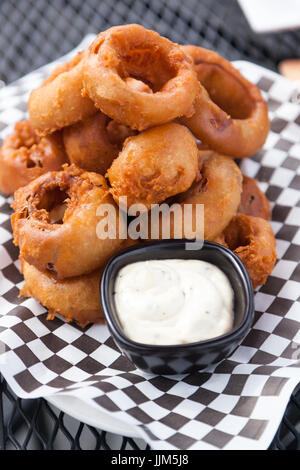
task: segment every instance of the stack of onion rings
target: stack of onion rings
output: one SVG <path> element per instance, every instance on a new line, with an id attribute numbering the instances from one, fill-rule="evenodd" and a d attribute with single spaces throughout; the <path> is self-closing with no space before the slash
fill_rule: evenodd
<path id="1" fill-rule="evenodd" d="M 196 46 L 180 46 L 139 25 L 125 25 L 111 28 L 97 36 L 89 48 L 56 69 L 31 95 L 28 103 L 30 122 L 25 121 L 16 125 L 14 133 L 5 140 L 0 153 L 0 189 L 9 194 L 15 190 L 12 221 L 15 244 L 20 247 L 20 259 L 25 281 L 22 295 L 35 297 L 49 310 L 49 320 L 58 313 L 82 326 L 103 320 L 98 291 L 99 283 L 105 262 L 118 251 L 137 242 L 125 237 L 127 230 L 122 209 L 127 209 L 130 215 L 141 213 L 145 218 L 153 206 L 160 209 L 163 202 L 168 209 L 175 203 L 186 215 L 186 207 L 191 208 L 191 218 L 178 220 L 169 213 L 169 238 L 176 238 L 179 226 L 183 237 L 199 238 L 197 216 L 199 204 L 204 206 L 204 219 L 200 233 L 204 238 L 224 245 L 235 252 L 245 264 L 255 287 L 265 282 L 276 262 L 275 240 L 270 224 L 270 204 L 255 180 L 243 175 L 233 159 L 251 156 L 263 146 L 269 130 L 267 106 L 258 88 L 249 82 L 228 62 L 215 53 Z M 103 224 L 109 215 L 109 207 L 114 209 L 115 234 L 107 234 Z M 158 224 L 154 231 L 159 238 L 164 238 L 164 210 L 159 213 Z M 64 164 L 68 158 L 72 166 Z"/>
<path id="2" fill-rule="evenodd" d="M 269 123 L 267 106 L 258 88 L 246 79 L 227 61 L 214 52 L 195 46 L 183 46 L 183 50 L 193 59 L 198 78 L 202 86 L 195 101 L 195 112 L 191 117 L 182 118 L 182 122 L 191 130 L 196 137 L 218 152 L 238 158 L 248 157 L 254 154 L 263 146 L 269 131 Z"/>

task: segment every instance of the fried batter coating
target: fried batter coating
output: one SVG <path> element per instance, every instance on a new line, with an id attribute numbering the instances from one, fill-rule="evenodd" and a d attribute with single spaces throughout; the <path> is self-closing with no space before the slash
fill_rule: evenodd
<path id="1" fill-rule="evenodd" d="M 63 131 L 63 139 L 66 151 L 70 161 L 85 170 L 104 174 L 117 156 L 121 148 L 123 141 L 129 136 L 135 133 L 128 127 L 111 120 L 101 112 L 98 112 L 92 116 L 69 127 L 66 127 Z"/>
<path id="2" fill-rule="evenodd" d="M 103 266 L 91 273 L 81 276 L 58 281 L 53 274 L 46 272 L 42 272 L 25 261 L 22 261 L 22 271 L 24 276 L 25 282 L 20 294 L 26 297 L 34 297 L 44 306 L 48 309 L 48 319 L 50 320 L 54 318 L 56 314 L 60 314 L 68 321 L 74 321 L 82 327 L 84 327 L 90 323 L 96 323 L 103 322 L 102 308 L 100 302 L 99 289 L 99 285 L 103 270 Z"/>
<path id="3" fill-rule="evenodd" d="M 83 75 L 84 93 L 94 101 L 96 107 L 112 118 L 137 130 L 141 131 L 153 126 L 163 124 L 181 116 L 191 116 L 194 110 L 193 103 L 200 86 L 191 60 L 184 52 L 180 46 L 161 36 L 156 32 L 148 30 L 140 25 L 133 24 L 113 27 L 99 34 L 90 47 L 84 61 L 84 71 Z M 148 88 L 131 87 L 128 78 L 143 82 Z M 147 90 L 151 87 L 152 93 Z"/>
<path id="4" fill-rule="evenodd" d="M 185 226 L 185 233 L 196 232 L 195 214 L 196 204 L 204 204 L 204 238 L 207 240 L 214 240 L 224 229 L 235 214 L 240 203 L 242 188 L 242 175 L 240 169 L 231 158 L 214 152 L 210 150 L 199 150 L 199 163 L 200 177 L 193 184 L 190 189 L 172 199 L 172 202 L 176 202 L 182 204 L 193 204 L 193 225 L 192 230 Z"/>
<path id="5" fill-rule="evenodd" d="M 25 120 L 15 124 L 13 133 L 6 137 L 0 150 L 0 190 L 6 194 L 13 194 L 15 190 L 27 184 L 36 178 L 49 171 L 61 169 L 62 165 L 68 160 L 64 150 L 61 134 L 58 132 L 49 136 L 41 137 L 37 135 L 29 121 Z"/>
<path id="6" fill-rule="evenodd" d="M 47 79 L 43 82 L 41 86 L 33 91 L 30 96 L 28 103 L 29 119 L 39 135 L 44 135 L 52 133 L 57 130 L 75 123 L 95 113 L 96 109 L 92 101 L 88 98 L 82 96 L 82 72 L 83 62 L 86 52 L 84 51 L 79 53 L 67 63 L 58 66 Z"/>
<path id="7" fill-rule="evenodd" d="M 104 177 L 98 174 L 81 170 L 74 165 L 64 167 L 63 171 L 47 173 L 36 179 L 23 188 L 16 191 L 12 206 L 15 212 L 12 216 L 12 224 L 14 236 L 14 243 L 20 247 L 21 257 L 41 271 L 51 272 L 60 280 L 70 277 L 83 275 L 96 269 L 100 266 L 121 247 L 123 241 L 119 237 L 125 223 L 123 219 L 118 217 L 118 209 L 110 194 Z M 105 226 L 99 239 L 98 223 L 107 221 L 106 213 L 98 213 L 104 203 L 104 208 L 112 209 L 112 217 L 116 214 L 115 226 L 115 233 L 105 238 Z"/>
<path id="8" fill-rule="evenodd" d="M 243 187 L 240 206 L 239 205 L 238 212 L 243 214 L 262 218 L 270 221 L 271 216 L 270 211 L 270 204 L 267 198 L 263 192 L 259 188 L 256 180 L 249 177 L 243 174 Z"/>
<path id="9" fill-rule="evenodd" d="M 224 231 L 224 237 L 227 245 L 241 260 L 245 264 L 251 279 L 254 288 L 265 283 L 269 275 L 271 274 L 276 262 L 276 241 L 270 224 L 264 219 L 257 217 L 249 216 L 242 214 L 237 214 L 231 221 Z"/>
<path id="10" fill-rule="evenodd" d="M 116 202 L 120 203 L 119 197 L 126 196 L 128 207 L 134 204 L 144 204 L 149 210 L 152 204 L 158 204 L 169 197 L 187 190 L 193 182 L 197 174 L 198 162 L 198 150 L 194 139 L 190 132 L 184 127 L 174 123 L 170 123 L 150 129 L 126 140 L 122 150 L 117 159 L 115 159 L 107 173 L 111 186 L 111 192 Z"/>
<path id="11" fill-rule="evenodd" d="M 252 156 L 263 146 L 269 131 L 269 122 L 267 105 L 258 87 L 242 76 L 230 63 L 215 52 L 196 46 L 183 46 L 183 50 L 193 59 L 198 79 L 202 86 L 195 100 L 195 113 L 189 118 L 183 118 L 182 123 L 186 125 L 196 137 L 220 153 L 240 158 Z"/>
<path id="12" fill-rule="evenodd" d="M 134 91 L 153 94 L 153 92 L 152 90 L 147 84 L 140 80 L 138 80 L 132 77 L 129 77 L 125 79 L 125 82 L 133 92 Z"/>

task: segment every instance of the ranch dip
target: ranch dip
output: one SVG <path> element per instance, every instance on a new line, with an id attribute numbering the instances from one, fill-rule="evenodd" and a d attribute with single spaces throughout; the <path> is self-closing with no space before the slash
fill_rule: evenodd
<path id="1" fill-rule="evenodd" d="M 125 266 L 118 273 L 115 285 L 114 294 L 115 303 L 119 319 L 124 332 L 129 338 L 137 342 L 155 345 L 173 345 L 190 343 L 217 337 L 231 330 L 233 323 L 233 304 L 234 296 L 232 287 L 226 275 L 216 266 L 207 262 L 199 260 L 175 259 L 167 259 L 136 262 Z"/>

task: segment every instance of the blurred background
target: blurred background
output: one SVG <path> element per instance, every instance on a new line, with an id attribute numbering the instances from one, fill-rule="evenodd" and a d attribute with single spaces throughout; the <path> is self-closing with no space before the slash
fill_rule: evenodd
<path id="1" fill-rule="evenodd" d="M 113 25 L 136 22 L 153 29 L 179 43 L 191 43 L 214 49 L 228 59 L 246 59 L 275 70 L 281 60 L 299 55 L 300 29 L 274 33 L 258 33 L 252 30 L 240 6 L 248 0 L 97 0 L 0 0 L 0 79 L 8 83 L 48 62 L 57 58 L 76 46 L 87 33 L 96 33 Z M 274 6 L 274 2 L 281 1 L 282 13 L 288 8 L 287 2 L 296 0 L 260 0 L 257 4 L 257 9 L 267 2 Z M 264 13 L 257 10 L 257 15 L 267 20 L 272 19 L 272 10 Z"/>

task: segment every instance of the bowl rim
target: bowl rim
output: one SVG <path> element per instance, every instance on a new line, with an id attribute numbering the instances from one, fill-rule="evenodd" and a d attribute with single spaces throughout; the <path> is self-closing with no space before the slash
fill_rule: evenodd
<path id="1" fill-rule="evenodd" d="M 141 352 L 169 351 L 193 349 L 214 347 L 218 344 L 227 344 L 235 341 L 242 334 L 250 328 L 254 318 L 254 293 L 251 280 L 248 272 L 245 266 L 235 253 L 224 246 L 214 242 L 208 241 L 203 241 L 203 248 L 216 249 L 232 261 L 232 265 L 238 274 L 242 281 L 246 296 L 246 305 L 243 320 L 239 325 L 228 332 L 222 335 L 205 340 L 182 344 L 162 345 L 154 345 L 135 341 L 131 339 L 123 333 L 116 320 L 114 312 L 109 299 L 109 288 L 111 281 L 111 275 L 114 271 L 119 260 L 134 252 L 153 247 L 161 247 L 162 251 L 166 246 L 173 245 L 183 245 L 192 240 L 184 239 L 166 239 L 168 240 L 150 241 L 146 241 L 127 248 L 119 252 L 110 258 L 105 267 L 100 282 L 100 291 L 101 303 L 105 319 L 113 337 L 116 337 L 116 341 L 124 345 L 132 350 L 138 350 Z M 164 258 L 167 259 L 176 259 L 174 258 Z M 161 258 L 152 258 L 156 260 Z"/>

